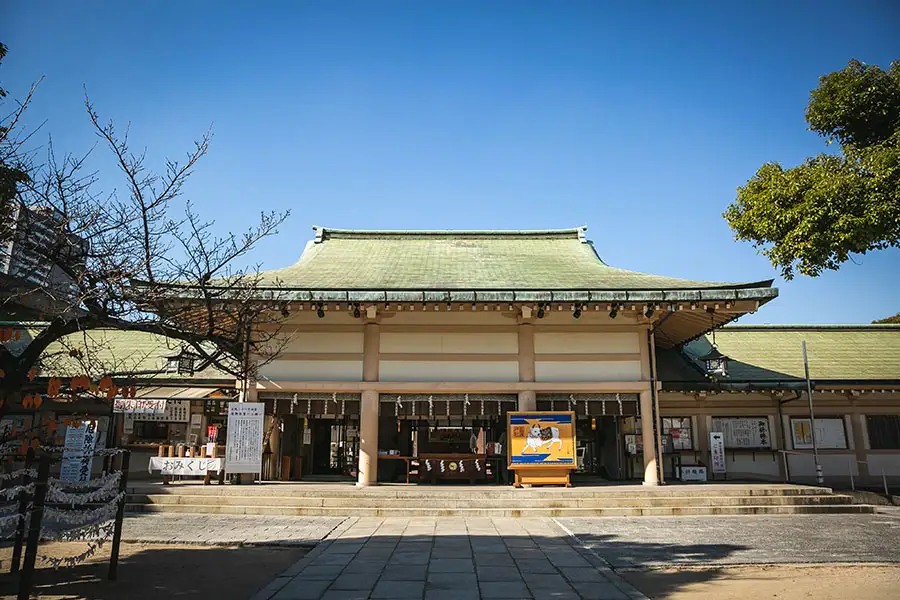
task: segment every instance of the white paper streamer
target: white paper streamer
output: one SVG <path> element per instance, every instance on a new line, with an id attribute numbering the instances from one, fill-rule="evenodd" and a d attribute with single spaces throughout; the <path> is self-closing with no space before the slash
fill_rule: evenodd
<path id="1" fill-rule="evenodd" d="M 114 480 L 118 485 L 122 475 L 121 471 L 114 471 L 98 478 L 92 479 L 86 482 L 64 482 L 56 478 L 48 478 L 48 484 L 58 489 L 77 489 L 81 490 L 90 489 L 96 489 L 107 486 Z"/>
<path id="2" fill-rule="evenodd" d="M 23 514 L 17 512 L 6 516 L 0 517 L 0 530 L 5 530 L 6 528 L 11 526 L 14 527 L 18 524 L 20 518 L 23 518 Z"/>
<path id="3" fill-rule="evenodd" d="M 48 485 L 46 500 L 49 503 L 65 504 L 75 506 L 106 501 L 118 494 L 119 479 L 121 478 L 121 472 L 116 472 L 119 477 L 110 478 L 105 484 L 89 492 L 78 492 L 70 493 L 63 490 L 60 486 L 54 485 Z"/>
<path id="4" fill-rule="evenodd" d="M 616 394 L 616 398 L 618 405 L 619 410 L 619 414 L 622 415 L 623 413 L 623 404 L 621 398 L 619 394 Z"/>
<path id="5" fill-rule="evenodd" d="M 434 414 L 434 403 L 433 396 L 430 395 L 428 400 L 429 414 L 429 419 L 433 418 Z"/>
<path id="6" fill-rule="evenodd" d="M 31 468 L 27 469 L 22 468 L 8 473 L 4 473 L 0 474 L 0 481 L 6 481 L 19 478 L 24 475 L 33 478 L 37 478 L 37 473 L 36 469 Z"/>
<path id="7" fill-rule="evenodd" d="M 95 554 L 113 535 L 115 521 L 111 521 L 101 524 L 95 524 L 88 526 L 56 533 L 42 532 L 42 539 L 57 541 L 75 541 L 87 539 L 91 540 L 86 551 L 76 556 L 60 558 L 40 555 L 41 561 L 50 565 L 55 569 L 74 566 L 83 562 Z"/>
<path id="8" fill-rule="evenodd" d="M 468 407 L 470 403 L 468 394 L 465 394 L 464 399 L 463 412 L 463 416 L 466 417 L 467 415 L 467 407 Z"/>
<path id="9" fill-rule="evenodd" d="M 24 491 L 26 494 L 30 495 L 34 493 L 35 483 L 30 483 L 26 485 L 18 485 L 7 488 L 0 491 L 0 497 L 2 497 L 9 501 L 16 499 L 20 492 Z"/>
<path id="10" fill-rule="evenodd" d="M 122 491 L 103 505 L 97 508 L 89 510 L 72 510 L 60 509 L 48 506 L 44 506 L 44 518 L 50 521 L 69 525 L 82 526 L 86 526 L 103 522 L 115 518 L 120 502 L 124 500 L 126 493 Z"/>

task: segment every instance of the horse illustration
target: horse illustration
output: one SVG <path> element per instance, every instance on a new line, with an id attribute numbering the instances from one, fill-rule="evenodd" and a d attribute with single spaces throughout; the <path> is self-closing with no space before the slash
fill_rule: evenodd
<path id="1" fill-rule="evenodd" d="M 525 454 L 527 451 L 536 452 L 546 446 L 548 450 L 553 444 L 557 443 L 560 450 L 562 449 L 563 445 L 562 441 L 559 436 L 559 429 L 553 426 L 542 428 L 536 424 L 531 426 L 525 440 L 526 446 L 522 449 L 521 454 Z"/>

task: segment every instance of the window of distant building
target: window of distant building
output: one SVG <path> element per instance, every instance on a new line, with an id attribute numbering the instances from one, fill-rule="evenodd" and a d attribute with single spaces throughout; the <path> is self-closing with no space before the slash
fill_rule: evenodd
<path id="1" fill-rule="evenodd" d="M 889 450 L 900 449 L 900 415 L 867 415 L 867 426 L 870 445 L 871 449 L 876 450 Z"/>

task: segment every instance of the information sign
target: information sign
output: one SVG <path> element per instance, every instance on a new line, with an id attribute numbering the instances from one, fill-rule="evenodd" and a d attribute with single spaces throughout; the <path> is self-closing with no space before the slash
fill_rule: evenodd
<path id="1" fill-rule="evenodd" d="M 264 403 L 252 403 L 230 402 L 228 408 L 228 415 L 226 441 L 226 457 L 225 464 L 227 473 L 262 473 L 262 455 L 264 408 Z"/>

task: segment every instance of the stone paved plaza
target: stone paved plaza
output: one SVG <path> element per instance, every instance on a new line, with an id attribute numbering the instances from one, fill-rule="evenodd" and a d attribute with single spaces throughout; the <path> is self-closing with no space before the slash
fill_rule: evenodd
<path id="1" fill-rule="evenodd" d="M 289 545 L 316 546 L 309 554 L 257 594 L 253 600 L 283 600 L 357 598 L 587 598 L 632 599 L 644 597 L 610 569 L 652 568 L 678 566 L 707 567 L 754 563 L 900 563 L 900 512 L 888 509 L 876 515 L 834 515 L 601 518 L 379 518 L 277 517 L 176 514 L 158 515 L 140 514 L 127 516 L 123 535 L 126 540 L 176 543 Z"/>
<path id="2" fill-rule="evenodd" d="M 865 515 L 808 515 L 680 517 L 604 518 L 578 518 L 558 519 L 559 523 L 615 568 L 655 567 L 776 563 L 900 563 L 900 514 L 887 510 L 883 514 Z"/>
<path id="3" fill-rule="evenodd" d="M 303 517 L 184 514 L 153 515 L 149 514 L 127 514 L 123 526 L 123 541 L 166 543 L 191 543 L 212 545 L 225 544 L 242 544 L 312 546 L 316 544 L 344 521 L 345 517 Z"/>
<path id="4" fill-rule="evenodd" d="M 604 563 L 584 549 L 573 545 L 570 537 L 552 519 L 464 518 L 360 518 L 349 519 L 308 556 L 258 594 L 253 600 L 360 599 L 393 599 L 460 600 L 486 598 L 626 600 L 645 597 L 605 567 Z"/>

